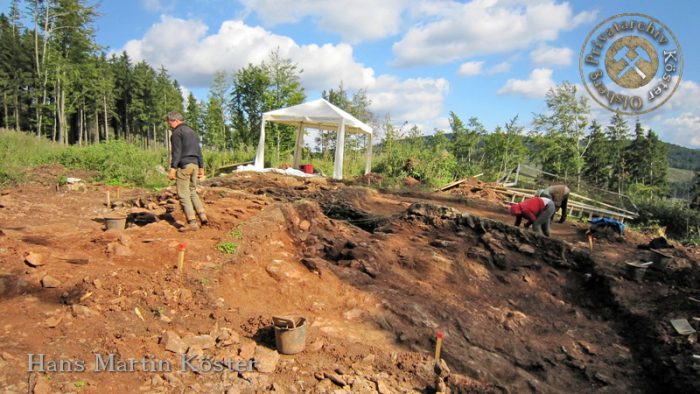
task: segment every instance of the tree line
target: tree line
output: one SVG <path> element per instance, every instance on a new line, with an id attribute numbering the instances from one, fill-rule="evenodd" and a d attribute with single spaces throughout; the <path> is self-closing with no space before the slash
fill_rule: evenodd
<path id="1" fill-rule="evenodd" d="M 136 63 L 125 53 L 107 55 L 104 48 L 96 43 L 93 24 L 98 15 L 96 8 L 82 0 L 11 0 L 9 15 L 0 14 L 0 126 L 9 129 L 27 131 L 63 144 L 82 144 L 102 142 L 115 138 L 136 142 L 148 147 L 167 143 L 167 129 L 163 116 L 169 111 L 183 111 L 188 123 L 203 135 L 203 143 L 211 149 L 222 150 L 257 145 L 262 112 L 303 102 L 305 95 L 299 76 L 302 71 L 290 60 L 281 57 L 277 51 L 272 51 L 266 61 L 255 65 L 251 64 L 231 74 L 221 71 L 214 76 L 207 101 L 199 101 L 191 94 L 183 101 L 180 85 L 162 65 L 157 70 L 144 61 Z M 271 126 L 269 143 L 278 155 L 293 145 L 293 133 L 287 126 Z"/>
<path id="2" fill-rule="evenodd" d="M 536 163 L 544 172 L 555 174 L 575 186 L 585 183 L 622 193 L 644 191 L 660 196 L 668 192 L 667 172 L 668 168 L 667 147 L 653 130 L 643 128 L 638 119 L 632 131 L 626 119 L 618 114 L 613 114 L 608 125 L 604 126 L 591 119 L 589 101 L 584 97 L 577 94 L 576 85 L 565 82 L 551 89 L 546 96 L 547 112 L 534 115 L 533 128 L 525 134 L 516 124 L 517 117 L 488 134 L 477 118 L 470 118 L 466 126 L 454 112 L 450 113 L 450 125 L 453 135 L 452 152 L 458 162 L 458 167 L 473 173 L 485 171 L 493 175 L 500 174 L 522 162 Z"/>
<path id="3" fill-rule="evenodd" d="M 7 129 L 28 130 L 62 144 L 86 144 L 118 138 L 141 142 L 149 146 L 164 135 L 162 118 L 166 111 L 183 109 L 179 84 L 169 76 L 165 68 L 155 69 L 145 62 L 133 63 L 126 53 L 107 56 L 103 48 L 96 43 L 93 22 L 98 15 L 95 7 L 80 0 L 26 1 L 23 10 L 20 1 L 12 0 L 9 15 L 0 14 L 0 88 L 2 105 L 0 124 Z M 23 25 L 23 21 L 30 21 L 28 26 Z"/>

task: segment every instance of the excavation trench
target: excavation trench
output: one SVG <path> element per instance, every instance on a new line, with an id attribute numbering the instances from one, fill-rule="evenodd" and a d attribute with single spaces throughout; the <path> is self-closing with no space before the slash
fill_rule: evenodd
<path id="1" fill-rule="evenodd" d="M 308 201 L 295 204 L 296 215 L 319 224 L 331 218 L 365 230 L 353 232 L 355 239 L 347 239 L 346 232 L 328 231 L 329 226 L 314 225 L 314 236 L 324 244 L 313 257 L 323 262 L 341 278 L 361 290 L 373 293 L 383 300 L 384 312 L 373 317 L 375 324 L 392 333 L 396 341 L 411 350 L 429 352 L 434 346 L 434 334 L 438 328 L 446 332 L 443 356 L 453 369 L 482 382 L 513 392 L 559 392 L 573 389 L 580 392 L 603 389 L 619 392 L 644 392 L 682 383 L 668 378 L 679 374 L 664 359 L 651 317 L 635 315 L 619 302 L 611 288 L 613 281 L 606 273 L 599 273 L 587 250 L 578 249 L 558 240 L 538 236 L 499 222 L 427 204 L 415 204 L 393 218 L 379 218 L 349 202 L 332 205 L 322 202 L 320 206 Z"/>

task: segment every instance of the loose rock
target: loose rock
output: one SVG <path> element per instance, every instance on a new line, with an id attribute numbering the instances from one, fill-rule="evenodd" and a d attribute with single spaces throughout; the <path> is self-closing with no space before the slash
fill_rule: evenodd
<path id="1" fill-rule="evenodd" d="M 172 331 L 166 331 L 160 342 L 165 344 L 165 349 L 174 353 L 180 354 L 186 352 L 188 345 L 182 340 L 178 334 Z"/>
<path id="2" fill-rule="evenodd" d="M 48 274 L 41 279 L 41 283 L 42 287 L 47 288 L 55 288 L 60 286 L 61 282 L 55 278 L 49 275 Z"/>
<path id="3" fill-rule="evenodd" d="M 216 341 L 212 336 L 208 335 L 201 335 L 195 336 L 189 335 L 182 340 L 190 347 L 199 348 L 205 350 L 214 347 Z"/>
<path id="4" fill-rule="evenodd" d="M 25 257 L 25 263 L 30 266 L 33 267 L 37 267 L 42 266 L 45 264 L 43 260 L 43 256 L 37 253 L 29 252 Z"/>
<path id="5" fill-rule="evenodd" d="M 252 359 L 254 356 L 256 352 L 256 346 L 257 346 L 255 342 L 250 341 L 245 343 L 240 347 L 239 354 L 240 357 L 246 360 Z"/>
<path id="6" fill-rule="evenodd" d="M 271 373 L 275 371 L 278 362 L 280 358 L 279 354 L 276 350 L 272 350 L 258 346 L 255 351 L 255 369 L 262 373 Z"/>

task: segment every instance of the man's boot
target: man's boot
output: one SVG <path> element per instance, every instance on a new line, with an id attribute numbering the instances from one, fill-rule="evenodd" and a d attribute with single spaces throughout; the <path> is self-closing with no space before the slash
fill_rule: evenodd
<path id="1" fill-rule="evenodd" d="M 199 225 L 198 225 L 196 220 L 192 220 L 187 223 L 189 224 L 184 225 L 177 230 L 180 232 L 185 232 L 196 231 L 199 229 Z"/>
<path id="2" fill-rule="evenodd" d="M 198 214 L 201 224 L 203 225 L 207 225 L 209 222 L 206 214 L 204 213 L 200 213 Z"/>

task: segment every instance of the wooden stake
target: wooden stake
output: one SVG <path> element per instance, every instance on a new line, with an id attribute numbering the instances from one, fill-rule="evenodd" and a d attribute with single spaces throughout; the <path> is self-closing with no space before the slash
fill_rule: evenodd
<path id="1" fill-rule="evenodd" d="M 590 252 L 593 252 L 593 237 L 590 233 L 588 236 L 588 239 Z"/>
<path id="2" fill-rule="evenodd" d="M 106 203 L 108 208 L 111 209 L 111 205 L 110 192 L 111 191 L 107 190 L 106 195 Z"/>
<path id="3" fill-rule="evenodd" d="M 120 198 L 120 187 L 116 187 L 116 199 L 119 200 Z"/>
<path id="4" fill-rule="evenodd" d="M 443 338 L 443 334 L 441 330 L 438 330 L 437 335 L 435 353 L 435 359 L 436 363 L 440 364 L 440 355 Z"/>
<path id="5" fill-rule="evenodd" d="M 184 269 L 184 261 L 186 245 L 184 243 L 180 243 L 178 249 L 179 249 L 178 258 L 178 269 L 179 273 L 182 273 Z"/>

